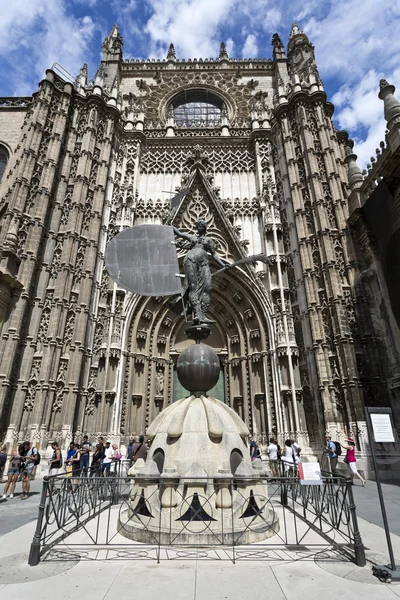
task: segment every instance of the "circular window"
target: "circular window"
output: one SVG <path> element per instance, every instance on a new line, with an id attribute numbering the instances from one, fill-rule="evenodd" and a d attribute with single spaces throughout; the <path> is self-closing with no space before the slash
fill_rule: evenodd
<path id="1" fill-rule="evenodd" d="M 223 102 L 218 96 L 207 90 L 196 89 L 192 90 L 186 90 L 175 97 L 170 104 L 170 109 L 173 113 L 175 122 L 178 127 L 185 126 L 219 126 L 221 122 L 221 117 L 225 107 Z"/>

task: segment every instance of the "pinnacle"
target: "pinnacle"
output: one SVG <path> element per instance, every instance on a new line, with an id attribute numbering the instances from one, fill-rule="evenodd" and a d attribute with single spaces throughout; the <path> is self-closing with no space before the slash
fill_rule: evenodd
<path id="1" fill-rule="evenodd" d="M 226 44 L 223 42 L 221 42 L 220 46 L 219 59 L 229 59 L 226 47 Z"/>
<path id="2" fill-rule="evenodd" d="M 168 50 L 167 56 L 167 60 L 176 60 L 176 54 L 174 46 L 175 45 L 171 43 Z"/>

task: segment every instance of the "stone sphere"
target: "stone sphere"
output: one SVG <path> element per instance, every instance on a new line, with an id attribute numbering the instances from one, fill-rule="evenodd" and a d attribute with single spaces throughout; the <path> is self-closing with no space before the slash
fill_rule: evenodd
<path id="1" fill-rule="evenodd" d="M 182 386 L 191 393 L 200 392 L 204 393 L 212 389 L 218 381 L 220 372 L 220 363 L 217 355 L 211 347 L 197 343 L 185 349 L 179 357 L 177 363 L 177 373 L 178 379 Z"/>

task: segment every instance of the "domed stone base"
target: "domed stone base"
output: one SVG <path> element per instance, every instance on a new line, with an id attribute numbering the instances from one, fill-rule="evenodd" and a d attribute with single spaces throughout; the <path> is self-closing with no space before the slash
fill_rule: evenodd
<path id="1" fill-rule="evenodd" d="M 153 440 L 146 464 L 139 459 L 128 473 L 132 478 L 128 509 L 121 513 L 119 519 L 119 533 L 130 539 L 148 544 L 179 545 L 239 545 L 253 543 L 264 540 L 279 532 L 279 520 L 268 498 L 268 492 L 261 461 L 251 462 L 248 443 L 249 431 L 242 419 L 229 406 L 214 398 L 196 394 L 182 399 L 169 406 L 160 413 L 149 427 L 147 435 Z"/>

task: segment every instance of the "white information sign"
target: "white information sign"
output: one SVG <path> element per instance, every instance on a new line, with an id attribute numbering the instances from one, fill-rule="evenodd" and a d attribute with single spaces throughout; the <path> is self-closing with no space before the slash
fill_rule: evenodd
<path id="1" fill-rule="evenodd" d="M 375 442 L 395 442 L 390 416 L 390 414 L 377 414 L 371 413 L 370 416 L 373 429 L 374 437 Z"/>
<path id="2" fill-rule="evenodd" d="M 311 462 L 307 463 L 299 463 L 298 466 L 300 479 L 300 483 L 304 485 L 321 485 L 322 483 L 320 465 L 318 462 Z"/>

